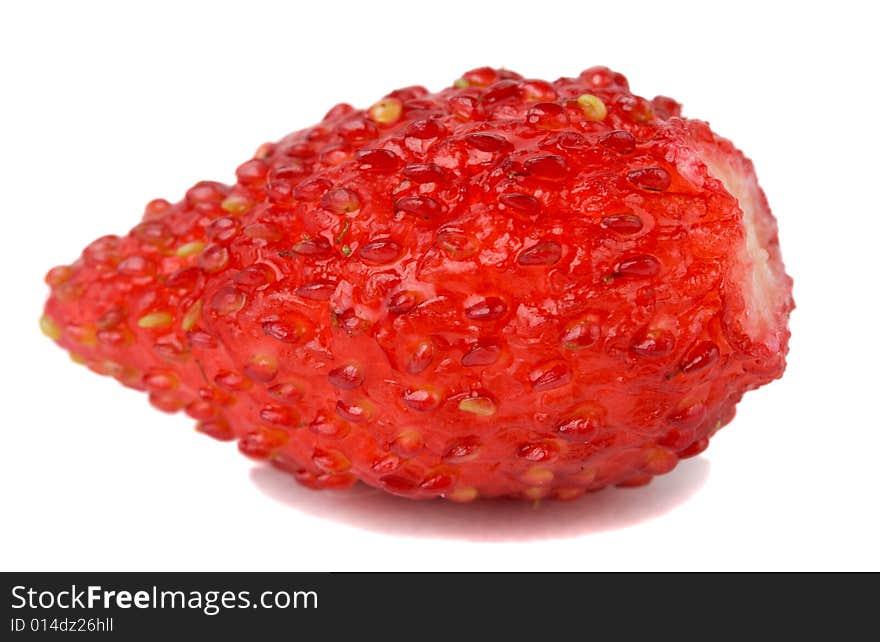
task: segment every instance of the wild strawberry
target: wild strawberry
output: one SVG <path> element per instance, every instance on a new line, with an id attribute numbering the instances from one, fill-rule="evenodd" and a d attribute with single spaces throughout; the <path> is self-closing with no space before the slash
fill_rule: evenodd
<path id="1" fill-rule="evenodd" d="M 610 484 L 639 486 L 707 447 L 709 437 L 731 420 L 741 395 L 782 375 L 787 347 L 792 284 L 781 263 L 775 223 L 748 159 L 701 121 L 682 119 L 678 102 L 662 97 L 649 101 L 631 94 L 624 76 L 599 67 L 550 83 L 488 68 L 475 69 L 438 94 L 414 86 L 390 93 L 365 111 L 339 104 L 319 124 L 263 146 L 237 169 L 235 185 L 199 182 L 177 203 L 153 200 L 129 235 L 98 238 L 72 265 L 53 268 L 45 278 L 52 290 L 41 323 L 42 331 L 91 368 L 146 392 L 161 411 L 185 410 L 209 437 L 237 440 L 242 453 L 284 469 L 311 488 L 347 488 L 357 480 L 412 498 L 445 497 L 457 501 L 496 496 L 572 498 Z"/>

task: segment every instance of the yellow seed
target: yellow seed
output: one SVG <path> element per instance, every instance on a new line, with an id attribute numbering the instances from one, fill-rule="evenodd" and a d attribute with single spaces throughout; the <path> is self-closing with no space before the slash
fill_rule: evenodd
<path id="1" fill-rule="evenodd" d="M 57 266 L 51 269 L 47 274 L 45 278 L 46 283 L 51 287 L 54 288 L 68 281 L 74 273 L 71 267 L 66 265 L 61 266 Z"/>
<path id="2" fill-rule="evenodd" d="M 167 312 L 152 312 L 145 315 L 138 320 L 138 326 L 142 328 L 151 328 L 169 325 L 172 321 L 172 315 Z"/>
<path id="3" fill-rule="evenodd" d="M 250 206 L 250 201 L 243 196 L 233 194 L 227 197 L 221 204 L 222 209 L 232 214 L 240 214 L 248 210 Z"/>
<path id="4" fill-rule="evenodd" d="M 564 487 L 562 488 L 557 488 L 555 491 L 555 495 L 558 499 L 565 500 L 569 500 L 578 498 L 584 494 L 584 489 L 575 487 Z"/>
<path id="5" fill-rule="evenodd" d="M 479 494 L 476 488 L 465 486 L 454 489 L 454 490 L 446 496 L 447 498 L 453 501 L 465 503 L 475 500 Z"/>
<path id="6" fill-rule="evenodd" d="M 39 321 L 39 327 L 44 335 L 53 340 L 58 340 L 61 336 L 61 328 L 47 315 L 43 315 Z"/>
<path id="7" fill-rule="evenodd" d="M 69 356 L 72 361 L 77 364 L 82 365 L 86 365 L 86 360 L 83 356 L 73 352 L 69 352 Z"/>
<path id="8" fill-rule="evenodd" d="M 586 117 L 591 120 L 600 121 L 604 120 L 607 114 L 607 109 L 603 101 L 595 95 L 589 94 L 584 94 L 578 97 L 577 102 L 582 109 Z"/>
<path id="9" fill-rule="evenodd" d="M 254 158 L 259 159 L 265 159 L 269 157 L 272 153 L 274 149 L 274 145 L 271 143 L 264 143 L 254 152 Z"/>
<path id="10" fill-rule="evenodd" d="M 492 400 L 485 397 L 470 397 L 460 401 L 458 407 L 460 410 L 482 416 L 490 416 L 494 414 L 496 410 L 495 405 Z"/>
<path id="11" fill-rule="evenodd" d="M 454 81 L 453 86 L 456 88 L 462 89 L 463 88 L 467 88 L 470 84 L 468 80 L 464 78 L 459 78 Z"/>
<path id="12" fill-rule="evenodd" d="M 116 378 L 120 378 L 123 374 L 126 368 L 123 365 L 111 360 L 105 360 L 99 365 L 100 373 Z"/>
<path id="13" fill-rule="evenodd" d="M 135 369 L 127 366 L 122 366 L 121 370 L 110 375 L 112 376 L 125 385 L 130 386 L 141 381 L 141 373 Z"/>
<path id="14" fill-rule="evenodd" d="M 176 251 L 176 255 L 180 257 L 188 257 L 200 253 L 204 249 L 205 245 L 202 241 L 194 241 L 193 242 L 187 243 L 179 247 Z"/>
<path id="15" fill-rule="evenodd" d="M 76 332 L 75 338 L 79 341 L 80 344 L 89 347 L 95 347 L 97 343 L 96 329 L 91 326 L 80 326 Z"/>
<path id="16" fill-rule="evenodd" d="M 386 98 L 377 102 L 371 106 L 368 113 L 371 119 L 375 122 L 382 124 L 390 124 L 396 122 L 400 118 L 402 111 L 402 103 L 398 100 L 394 98 Z"/>
<path id="17" fill-rule="evenodd" d="M 273 369 L 277 368 L 277 360 L 275 356 L 270 354 L 256 354 L 251 358 L 250 363 L 257 368 L 268 369 Z"/>
<path id="18" fill-rule="evenodd" d="M 546 488 L 534 487 L 526 488 L 524 492 L 525 497 L 534 501 L 533 507 L 537 509 L 540 504 L 539 500 L 543 499 L 545 497 L 549 494 L 550 490 Z"/>
<path id="19" fill-rule="evenodd" d="M 405 452 L 415 452 L 421 449 L 424 444 L 424 439 L 420 431 L 414 430 L 406 430 L 397 435 L 393 442 L 394 447 Z"/>
<path id="20" fill-rule="evenodd" d="M 199 300 L 190 307 L 185 314 L 182 320 L 182 327 L 184 331 L 188 331 L 194 327 L 198 320 L 199 320 L 202 308 L 202 301 Z"/>
<path id="21" fill-rule="evenodd" d="M 532 486 L 543 486 L 548 484 L 554 479 L 554 473 L 548 469 L 535 466 L 531 468 L 522 475 L 522 480 L 526 483 Z"/>

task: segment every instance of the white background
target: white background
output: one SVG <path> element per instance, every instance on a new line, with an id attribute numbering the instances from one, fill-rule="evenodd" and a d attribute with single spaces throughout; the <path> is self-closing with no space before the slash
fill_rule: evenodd
<path id="1" fill-rule="evenodd" d="M 3 3 L 0 13 L 0 177 L 3 409 L 0 448 L 0 569 L 9 570 L 714 569 L 880 569 L 878 370 L 880 327 L 877 285 L 880 235 L 877 46 L 869 3 L 496 2 L 300 2 L 182 3 L 41 2 Z M 635 93 L 671 95 L 751 155 L 780 224 L 783 255 L 796 284 L 789 369 L 783 379 L 745 397 L 735 421 L 718 435 L 707 452 L 642 490 L 606 491 L 574 503 L 478 503 L 470 506 L 402 501 L 364 488 L 340 495 L 308 491 L 192 430 L 192 420 L 153 411 L 143 396 L 75 366 L 37 330 L 47 268 L 73 260 L 89 241 L 106 233 L 124 233 L 137 222 L 145 202 L 158 195 L 176 201 L 196 179 L 233 180 L 233 169 L 260 144 L 317 121 L 335 101 L 367 106 L 392 88 L 418 83 L 437 91 L 470 68 L 487 64 L 550 80 L 601 63 L 627 74 Z"/>

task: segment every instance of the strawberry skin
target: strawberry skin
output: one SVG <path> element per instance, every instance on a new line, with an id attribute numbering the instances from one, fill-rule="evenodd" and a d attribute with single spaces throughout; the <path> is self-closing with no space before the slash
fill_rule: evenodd
<path id="1" fill-rule="evenodd" d="M 72 265 L 53 268 L 45 278 L 52 290 L 41 323 L 43 331 L 89 368 L 149 394 L 150 403 L 166 412 L 186 411 L 201 432 L 220 440 L 236 440 L 242 453 L 281 468 L 311 488 L 347 488 L 359 480 L 401 496 L 469 501 L 478 497 L 571 498 L 609 485 L 638 486 L 706 448 L 711 435 L 732 419 L 741 395 L 782 375 L 787 349 L 792 284 L 782 265 L 775 223 L 750 161 L 701 121 L 683 119 L 677 102 L 661 96 L 650 101 L 630 93 L 625 77 L 599 66 L 551 83 L 488 68 L 475 69 L 439 94 L 415 86 L 394 91 L 365 111 L 337 104 L 319 124 L 263 146 L 236 170 L 237 183 L 197 182 L 178 203 L 153 200 L 130 234 L 96 239 Z"/>

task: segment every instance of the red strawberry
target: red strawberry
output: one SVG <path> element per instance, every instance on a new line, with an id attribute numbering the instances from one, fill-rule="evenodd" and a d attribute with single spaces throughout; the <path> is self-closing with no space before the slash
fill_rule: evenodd
<path id="1" fill-rule="evenodd" d="M 781 263 L 775 223 L 748 159 L 702 122 L 682 119 L 678 103 L 662 96 L 650 101 L 631 94 L 624 76 L 599 67 L 550 83 L 482 67 L 435 95 L 418 86 L 396 90 L 365 111 L 338 104 L 319 124 L 263 146 L 237 170 L 237 184 L 199 182 L 175 205 L 159 199 L 148 204 L 142 221 L 125 237 L 107 236 L 94 241 L 72 265 L 51 269 L 46 279 L 52 290 L 41 325 L 46 333 L 92 369 L 146 392 L 160 410 L 188 412 L 202 432 L 221 440 L 238 440 L 240 451 L 288 471 L 310 488 L 345 488 L 359 480 L 409 498 L 445 497 L 459 501 L 496 496 L 572 498 L 610 484 L 638 486 L 704 449 L 713 433 L 731 420 L 742 394 L 783 374 L 792 284 Z"/>

